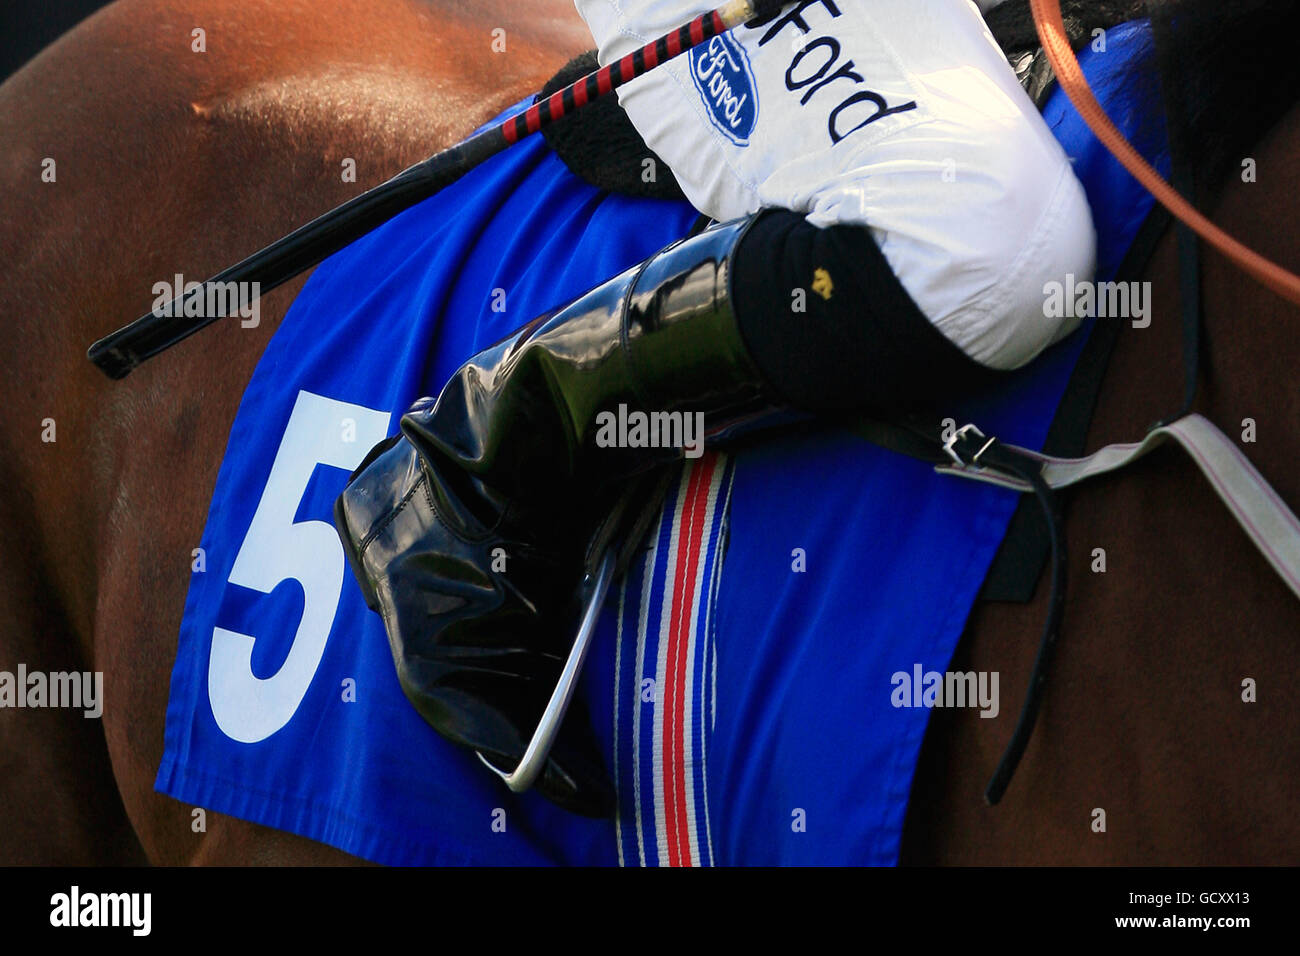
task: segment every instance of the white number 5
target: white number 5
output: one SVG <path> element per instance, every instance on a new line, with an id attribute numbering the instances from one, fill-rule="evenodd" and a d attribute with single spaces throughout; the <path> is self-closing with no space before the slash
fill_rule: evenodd
<path id="1" fill-rule="evenodd" d="M 271 736 L 289 722 L 305 695 L 319 665 L 340 599 L 345 559 L 334 526 L 319 520 L 294 522 L 294 516 L 318 463 L 352 471 L 372 446 L 385 438 L 391 414 L 300 391 L 272 466 L 268 481 L 228 578 L 232 584 L 269 593 L 285 579 L 297 579 L 304 591 L 304 610 L 289 652 L 279 672 L 265 679 L 253 675 L 251 661 L 255 637 L 218 627 L 214 628 L 209 661 L 208 689 L 213 714 L 220 729 L 233 740 L 252 744 Z"/>

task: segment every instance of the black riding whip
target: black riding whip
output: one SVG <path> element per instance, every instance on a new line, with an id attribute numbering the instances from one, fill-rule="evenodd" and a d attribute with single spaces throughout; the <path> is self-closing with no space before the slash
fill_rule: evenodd
<path id="1" fill-rule="evenodd" d="M 482 132 L 399 173 L 391 179 L 311 221 L 172 301 L 163 313 L 153 311 L 94 343 L 88 350 L 88 358 L 113 380 L 123 378 L 139 364 L 214 322 L 224 315 L 185 315 L 185 300 L 203 295 L 208 285 L 257 282 L 259 293 L 273 290 L 405 210 L 434 194 L 497 153 L 667 61 L 740 24 L 774 15 L 787 5 L 786 0 L 731 0 L 718 8 L 697 18 Z"/>

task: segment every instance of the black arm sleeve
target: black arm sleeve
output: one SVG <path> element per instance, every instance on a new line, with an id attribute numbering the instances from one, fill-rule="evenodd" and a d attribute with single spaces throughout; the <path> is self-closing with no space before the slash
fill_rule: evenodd
<path id="1" fill-rule="evenodd" d="M 969 391 L 1005 375 L 971 359 L 932 325 L 898 281 L 866 226 L 838 225 L 822 229 L 808 223 L 802 214 L 776 208 L 761 212 L 738 245 L 733 258 L 732 293 L 738 326 L 752 357 L 770 384 L 797 408 L 817 412 L 865 408 L 883 412 L 912 410 L 957 393 Z"/>

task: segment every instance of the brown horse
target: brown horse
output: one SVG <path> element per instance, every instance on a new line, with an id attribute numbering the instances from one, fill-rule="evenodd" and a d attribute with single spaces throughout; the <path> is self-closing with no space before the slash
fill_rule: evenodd
<path id="1" fill-rule="evenodd" d="M 200 0 L 181 12 L 162 0 L 120 0 L 78 27 L 0 87 L 0 136 L 9 146 L 0 193 L 0 306 L 17 360 L 0 387 L 7 424 L 0 449 L 0 667 L 105 672 L 103 721 L 68 710 L 0 710 L 0 862 L 327 863 L 353 859 L 315 842 L 212 813 L 197 833 L 189 807 L 155 793 L 170 672 L 192 559 L 241 391 L 301 282 L 266 296 L 258 328 L 222 322 L 119 383 L 108 383 L 83 357 L 86 345 L 138 312 L 157 276 L 204 276 L 456 139 L 540 85 L 591 39 L 569 0 L 482 1 L 468 14 L 453 2 L 350 0 L 333 4 Z M 1068 522 L 1074 567 L 1086 570 L 1094 547 L 1107 549 L 1106 574 L 1074 573 L 1067 626 L 1040 724 L 1011 790 L 995 810 L 982 805 L 983 786 L 1009 730 L 962 714 L 934 717 L 915 789 L 904 854 L 912 862 L 1294 862 L 1300 843 L 1286 776 L 1300 754 L 1295 685 L 1300 610 L 1187 463 L 1164 451 L 1137 468 L 1078 492 Z M 1300 456 L 1300 394 L 1279 375 L 1300 357 L 1296 312 L 1211 258 L 1204 276 L 1212 351 L 1200 409 L 1232 434 L 1254 418 L 1260 440 L 1245 450 L 1286 500 L 1300 503 L 1300 478 L 1287 467 Z M 1151 327 L 1122 336 L 1088 445 L 1135 438 L 1177 395 L 1177 320 L 1173 255 L 1167 241 L 1150 267 L 1157 308 Z M 1294 226 L 1300 110 L 1255 151 L 1260 182 L 1229 189 L 1215 217 L 1262 251 L 1293 267 L 1300 261 L 1300 235 Z M 1045 595 L 1034 606 L 988 606 L 973 616 L 959 666 L 1001 672 L 1008 689 L 1027 678 Z M 356 159 L 358 184 L 342 182 L 340 162 Z M 1241 701 L 1242 679 L 1258 681 L 1258 702 Z M 1107 831 L 1093 832 L 1094 808 L 1106 810 Z M 55 182 L 41 181 L 45 158 L 55 160 Z M 195 52 L 194 29 L 203 29 L 207 52 Z"/>
<path id="2" fill-rule="evenodd" d="M 1067 522 L 1072 570 L 1065 622 L 1044 709 L 1015 781 L 998 807 L 986 807 L 980 797 L 980 783 L 996 764 L 1010 731 L 952 710 L 933 714 L 912 795 L 903 856 L 912 862 L 1174 865 L 1295 863 L 1300 857 L 1300 825 L 1292 792 L 1300 762 L 1300 604 L 1246 538 L 1185 453 L 1168 447 L 1128 470 L 1082 487 L 1071 496 Z M 1197 408 L 1232 438 L 1256 436 L 1241 448 L 1294 511 L 1300 503 L 1300 391 L 1283 370 L 1300 358 L 1300 309 L 1248 281 L 1223 259 L 1207 254 L 1203 282 L 1207 355 Z M 1150 328 L 1123 330 L 1113 356 L 1087 440 L 1088 448 L 1135 439 L 1177 407 L 1182 388 L 1175 242 L 1168 234 L 1147 269 L 1155 306 Z M 1217 223 L 1289 269 L 1300 265 L 1300 231 L 1294 222 L 1300 178 L 1291 159 L 1300 154 L 1300 109 L 1295 109 L 1249 155 L 1271 170 L 1267 181 L 1231 183 L 1211 213 Z M 984 604 L 972 616 L 952 668 L 1001 671 L 1005 687 L 1025 688 L 1049 589 L 1045 574 L 1032 605 Z M 1105 549 L 1105 573 L 1092 572 L 1095 548 Z M 1259 687 L 1255 703 L 1242 700 L 1247 678 Z M 1105 810 L 1106 831 L 1094 831 L 1095 809 Z"/>

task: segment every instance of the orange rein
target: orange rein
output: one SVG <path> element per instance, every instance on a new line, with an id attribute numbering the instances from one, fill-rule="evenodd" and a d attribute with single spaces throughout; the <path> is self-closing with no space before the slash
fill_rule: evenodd
<path id="1" fill-rule="evenodd" d="M 1071 101 L 1097 137 L 1138 181 L 1154 195 L 1171 213 L 1258 281 L 1287 300 L 1300 305 L 1300 277 L 1254 251 L 1229 235 L 1201 214 L 1154 169 L 1145 160 L 1117 129 L 1099 104 L 1089 86 L 1067 37 L 1059 0 L 1030 0 L 1038 35 L 1059 82 Z"/>

